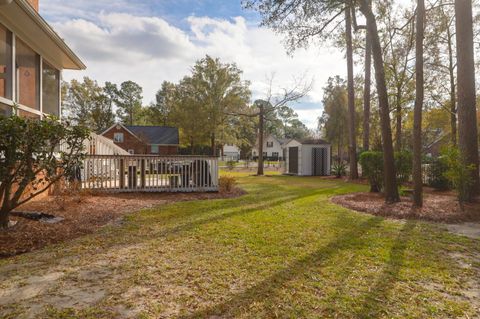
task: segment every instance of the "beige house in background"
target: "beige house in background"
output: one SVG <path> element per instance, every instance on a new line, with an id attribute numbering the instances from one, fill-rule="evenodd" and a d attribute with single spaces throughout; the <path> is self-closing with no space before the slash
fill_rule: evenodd
<path id="1" fill-rule="evenodd" d="M 73 51 L 68 47 L 62 39 L 39 14 L 39 0 L 0 0 L 0 114 L 9 115 L 16 112 L 20 116 L 35 118 L 41 118 L 46 115 L 61 116 L 61 74 L 63 69 L 82 70 L 86 67 Z M 18 108 L 12 108 L 16 104 Z"/>

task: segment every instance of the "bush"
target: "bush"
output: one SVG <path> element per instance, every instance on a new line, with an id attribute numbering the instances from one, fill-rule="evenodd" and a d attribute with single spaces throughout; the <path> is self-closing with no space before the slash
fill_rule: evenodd
<path id="1" fill-rule="evenodd" d="M 362 167 L 363 176 L 368 179 L 371 187 L 371 192 L 380 192 L 383 187 L 384 178 L 383 167 L 383 153 L 378 151 L 368 151 L 362 153 L 359 160 Z M 395 152 L 395 163 L 398 186 L 400 186 L 409 181 L 412 173 L 412 154 L 408 151 Z"/>
<path id="2" fill-rule="evenodd" d="M 470 200 L 470 189 L 473 185 L 474 181 L 472 177 L 472 172 L 476 170 L 474 165 L 465 165 L 460 157 L 459 150 L 454 147 L 448 147 L 442 151 L 444 160 L 448 168 L 444 175 L 449 180 L 451 184 L 455 189 L 457 193 L 458 199 L 463 210 L 463 203 Z"/>
<path id="3" fill-rule="evenodd" d="M 236 181 L 235 177 L 231 176 L 221 176 L 219 179 L 219 186 L 220 192 L 228 192 L 226 193 L 232 192 L 235 187 L 237 181 Z"/>
<path id="4" fill-rule="evenodd" d="M 398 181 L 399 186 L 406 183 L 406 182 L 410 181 L 411 176 L 412 174 L 413 160 L 411 152 L 407 151 L 402 151 L 400 152 L 396 152 L 394 156 L 395 156 L 395 162 L 397 178 L 397 183 Z"/>
<path id="5" fill-rule="evenodd" d="M 226 166 L 227 164 L 227 169 L 231 171 L 235 168 L 236 164 L 236 162 L 231 160 L 229 160 L 228 162 L 227 160 Z"/>
<path id="6" fill-rule="evenodd" d="M 378 192 L 382 191 L 384 178 L 383 173 L 383 153 L 376 151 L 366 151 L 361 154 L 359 161 L 362 167 L 362 173 L 364 177 L 368 179 L 370 186 L 370 192 Z"/>
<path id="7" fill-rule="evenodd" d="M 339 162 L 337 162 L 333 164 L 332 169 L 332 174 L 338 178 L 339 178 L 346 175 L 347 167 L 345 163 Z"/>
<path id="8" fill-rule="evenodd" d="M 83 163 L 84 153 L 83 141 L 89 137 L 89 133 L 87 129 L 77 126 L 71 126 L 66 123 L 62 123 L 54 118 L 47 118 L 42 120 L 28 119 L 13 115 L 9 117 L 0 116 L 0 165 L 0 196 L 2 203 L 0 210 L 0 228 L 7 228 L 9 223 L 9 215 L 12 210 L 42 193 L 64 177 L 73 175 Z M 64 147 L 60 148 L 61 143 Z"/>
<path id="9" fill-rule="evenodd" d="M 428 185 L 429 186 L 438 190 L 447 190 L 451 188 L 450 180 L 445 175 L 448 169 L 448 165 L 444 157 L 439 157 L 441 158 L 436 158 L 431 160 L 426 173 L 427 177 Z"/>

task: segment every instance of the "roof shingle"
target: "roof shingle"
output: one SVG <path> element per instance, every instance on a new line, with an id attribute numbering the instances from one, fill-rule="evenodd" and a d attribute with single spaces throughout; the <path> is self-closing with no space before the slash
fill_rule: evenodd
<path id="1" fill-rule="evenodd" d="M 179 137 L 178 128 L 162 126 L 124 126 L 134 134 L 141 139 L 145 140 L 146 144 L 174 145 L 179 145 Z"/>

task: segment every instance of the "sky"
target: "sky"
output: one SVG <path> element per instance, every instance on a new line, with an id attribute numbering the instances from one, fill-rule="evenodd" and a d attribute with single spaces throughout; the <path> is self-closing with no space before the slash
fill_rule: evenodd
<path id="1" fill-rule="evenodd" d="M 78 55 L 87 66 L 87 71 L 64 71 L 64 80 L 79 79 L 87 75 L 102 84 L 107 80 L 118 84 L 127 80 L 133 80 L 142 86 L 145 105 L 152 102 L 163 81 L 176 82 L 188 74 L 195 61 L 207 55 L 220 58 L 223 63 L 235 63 L 244 72 L 243 79 L 251 81 L 252 99 L 265 97 L 268 88 L 269 78 L 273 77 L 273 89 L 279 92 L 283 88 L 289 88 L 300 77 L 313 80 L 313 87 L 310 93 L 299 102 L 291 105 L 305 124 L 311 128 L 316 128 L 316 119 L 321 115 L 323 88 L 330 76 L 346 76 L 346 66 L 343 53 L 335 49 L 314 47 L 298 50 L 291 57 L 287 54 L 282 42 L 283 37 L 274 33 L 270 30 L 259 26 L 260 18 L 255 12 L 243 10 L 239 0 L 139 0 L 135 1 L 119 0 L 40 0 L 40 13 Z"/>

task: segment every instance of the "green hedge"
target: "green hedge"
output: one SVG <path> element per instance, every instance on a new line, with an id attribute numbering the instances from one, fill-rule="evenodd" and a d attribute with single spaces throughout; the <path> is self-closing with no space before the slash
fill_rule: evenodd
<path id="1" fill-rule="evenodd" d="M 365 151 L 360 156 L 360 163 L 362 167 L 363 176 L 369 180 L 370 188 L 370 192 L 378 192 L 382 191 L 384 179 L 383 162 L 383 152 L 375 151 Z M 395 153 L 395 163 L 397 176 L 398 186 L 402 185 L 410 180 L 412 168 L 412 157 L 411 152 L 405 151 Z"/>

